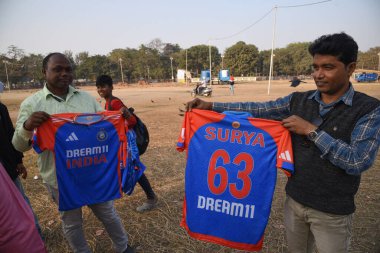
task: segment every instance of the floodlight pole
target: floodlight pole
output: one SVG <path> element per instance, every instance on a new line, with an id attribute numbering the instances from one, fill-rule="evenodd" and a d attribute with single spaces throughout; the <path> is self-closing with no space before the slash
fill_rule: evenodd
<path id="1" fill-rule="evenodd" d="M 221 67 L 223 71 L 224 66 L 223 65 L 224 55 L 221 55 L 222 60 L 222 64 Z"/>
<path id="2" fill-rule="evenodd" d="M 209 40 L 209 53 L 210 67 L 210 85 L 212 85 L 212 66 L 211 51 L 211 40 Z"/>
<path id="3" fill-rule="evenodd" d="M 172 60 L 173 62 L 173 57 L 170 57 L 171 65 L 171 72 L 172 76 L 171 77 L 173 83 L 174 81 L 173 69 Z"/>
<path id="4" fill-rule="evenodd" d="M 378 54 L 379 58 L 378 67 L 379 72 L 380 70 L 380 51 Z"/>
<path id="5" fill-rule="evenodd" d="M 270 64 L 269 79 L 268 88 L 268 96 L 270 93 L 271 81 L 273 73 L 273 52 L 274 48 L 275 34 L 276 20 L 277 6 L 275 6 L 274 9 L 275 9 L 274 22 L 273 28 L 272 45 L 271 53 Z"/>
<path id="6" fill-rule="evenodd" d="M 148 65 L 147 67 L 148 81 L 149 84 L 150 76 L 150 69 Z"/>
<path id="7" fill-rule="evenodd" d="M 185 51 L 185 83 L 187 84 L 188 83 L 187 80 L 188 79 L 187 74 L 187 48 Z"/>
<path id="8" fill-rule="evenodd" d="M 122 66 L 122 60 L 123 59 L 119 58 L 120 66 L 121 73 L 122 83 L 124 83 L 124 78 Z"/>
<path id="9" fill-rule="evenodd" d="M 7 68 L 8 61 L 6 61 L 4 60 L 3 62 L 5 66 L 5 69 L 7 81 L 8 90 L 10 91 L 10 86 L 9 79 L 8 75 Z"/>

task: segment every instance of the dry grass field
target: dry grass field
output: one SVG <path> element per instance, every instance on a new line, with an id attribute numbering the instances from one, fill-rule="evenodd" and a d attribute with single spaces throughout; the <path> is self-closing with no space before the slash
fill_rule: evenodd
<path id="1" fill-rule="evenodd" d="M 133 85 L 115 86 L 114 95 L 123 99 L 127 106 L 134 107 L 136 112 L 147 125 L 150 131 L 151 141 L 147 151 L 141 158 L 147 167 L 146 173 L 159 197 L 159 203 L 157 209 L 141 214 L 136 212 L 135 208 L 142 203 L 145 197 L 141 188 L 137 185 L 132 196 L 126 196 L 116 201 L 116 207 L 127 231 L 132 245 L 138 246 L 138 252 L 213 253 L 242 252 L 221 246 L 194 240 L 179 225 L 182 213 L 182 203 L 184 195 L 184 185 L 185 153 L 180 153 L 175 150 L 177 138 L 181 127 L 182 118 L 179 114 L 179 108 L 184 108 L 183 104 L 191 99 L 190 92 L 193 87 L 180 84 L 153 84 L 143 86 Z M 360 188 L 356 198 L 357 211 L 354 216 L 354 221 L 351 253 L 380 253 L 380 155 L 373 166 L 369 171 L 363 174 Z M 29 177 L 23 181 L 26 192 L 30 199 L 42 227 L 48 251 L 52 253 L 71 252 L 62 234 L 57 208 L 49 198 L 41 179 L 34 180 L 33 176 L 39 174 L 36 165 L 36 154 L 32 151 L 28 151 L 25 155 L 24 162 L 29 171 Z M 315 88 L 312 80 L 295 88 L 291 88 L 288 81 L 272 81 L 271 93 L 267 96 L 267 82 L 244 83 L 235 85 L 235 95 L 230 97 L 228 86 L 213 86 L 214 92 L 209 101 L 265 101 L 286 95 L 293 91 L 304 91 Z M 270 220 L 265 233 L 264 246 L 262 252 L 274 253 L 287 251 L 283 221 L 283 214 L 284 186 L 287 178 L 282 173 L 278 173 L 278 181 L 274 197 Z M 102 226 L 88 208 L 84 208 L 84 229 L 90 246 L 95 253 L 113 252 L 111 242 Z M 0 94 L 0 100 L 7 105 L 15 124 L 20 102 L 34 92 L 28 90 L 7 92 Z M 360 84 L 354 83 L 355 89 L 366 93 L 380 99 L 380 83 Z M 93 96 L 98 97 L 94 87 L 81 88 L 90 92 Z"/>

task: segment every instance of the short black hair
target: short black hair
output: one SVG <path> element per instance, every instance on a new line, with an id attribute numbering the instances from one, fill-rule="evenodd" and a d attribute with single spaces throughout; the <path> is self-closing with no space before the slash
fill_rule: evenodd
<path id="1" fill-rule="evenodd" d="M 67 58 L 64 54 L 57 52 L 53 52 L 55 53 L 51 53 L 46 56 L 43 60 L 42 64 L 43 70 L 46 70 L 47 68 L 48 62 L 51 57 L 55 55 L 61 55 Z"/>
<path id="2" fill-rule="evenodd" d="M 112 78 L 108 75 L 100 75 L 99 77 L 98 75 L 96 82 L 96 86 L 108 86 L 113 87 L 113 82 Z"/>
<path id="3" fill-rule="evenodd" d="M 358 46 L 354 39 L 350 36 L 343 32 L 339 33 L 327 35 L 324 35 L 315 40 L 308 48 L 309 53 L 314 57 L 315 54 L 327 55 L 331 55 L 337 57 L 337 59 L 347 65 L 353 62 L 357 61 L 358 50 Z"/>

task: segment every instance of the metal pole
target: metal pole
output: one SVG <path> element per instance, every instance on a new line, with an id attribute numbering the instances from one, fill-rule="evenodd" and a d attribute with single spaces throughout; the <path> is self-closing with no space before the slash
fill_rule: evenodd
<path id="1" fill-rule="evenodd" d="M 209 53 L 210 67 L 210 85 L 212 85 L 212 65 L 211 52 L 211 48 L 210 39 L 209 42 Z"/>
<path id="2" fill-rule="evenodd" d="M 380 51 L 378 54 L 379 58 L 378 67 L 379 72 L 380 70 Z"/>
<path id="3" fill-rule="evenodd" d="M 173 57 L 170 57 L 171 63 L 171 70 L 172 78 L 171 76 L 172 82 L 174 82 L 173 68 L 172 61 L 173 61 Z"/>
<path id="4" fill-rule="evenodd" d="M 7 64 L 8 62 L 7 61 L 3 61 L 3 62 L 5 66 L 6 75 L 7 81 L 8 90 L 10 91 L 10 86 L 8 74 L 7 69 Z"/>
<path id="5" fill-rule="evenodd" d="M 147 66 L 148 80 L 148 84 L 150 79 L 150 74 L 149 69 L 150 71 L 149 66 Z"/>
<path id="6" fill-rule="evenodd" d="M 222 60 L 222 67 L 221 65 L 223 71 L 224 66 L 223 65 L 224 55 L 221 56 Z"/>
<path id="7" fill-rule="evenodd" d="M 124 83 L 124 78 L 122 66 L 122 60 L 123 59 L 119 58 L 120 66 L 121 73 L 122 83 Z"/>
<path id="8" fill-rule="evenodd" d="M 185 66 L 186 69 L 185 72 L 186 70 L 185 75 L 185 83 L 187 84 L 188 83 L 187 80 L 188 80 L 187 73 L 187 48 L 185 51 L 186 58 L 185 56 L 185 64 L 186 68 Z"/>
<path id="9" fill-rule="evenodd" d="M 273 54 L 274 46 L 275 36 L 275 32 L 276 20 L 277 6 L 275 6 L 274 9 L 275 9 L 274 22 L 273 28 L 272 45 L 271 53 L 270 64 L 269 78 L 268 89 L 268 96 L 270 93 L 271 81 L 272 77 L 273 67 Z"/>

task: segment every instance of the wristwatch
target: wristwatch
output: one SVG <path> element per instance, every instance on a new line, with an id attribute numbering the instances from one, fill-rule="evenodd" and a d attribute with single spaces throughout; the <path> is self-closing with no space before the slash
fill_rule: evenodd
<path id="1" fill-rule="evenodd" d="M 307 134 L 307 138 L 311 141 L 315 141 L 315 140 L 317 137 L 318 133 L 318 129 L 314 129 L 316 130 L 311 131 Z"/>

